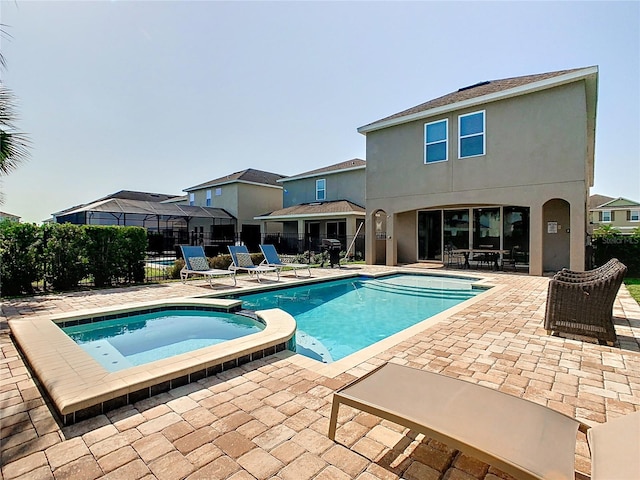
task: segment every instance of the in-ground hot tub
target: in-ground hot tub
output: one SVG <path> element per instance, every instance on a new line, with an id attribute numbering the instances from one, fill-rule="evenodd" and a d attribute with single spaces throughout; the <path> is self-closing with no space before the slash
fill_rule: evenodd
<path id="1" fill-rule="evenodd" d="M 9 320 L 11 331 L 40 383 L 50 398 L 63 424 L 67 425 L 149 397 L 263 357 L 285 350 L 294 337 L 296 327 L 294 319 L 286 313 L 276 309 L 257 311 L 255 320 L 265 327 L 260 331 L 168 357 L 111 372 L 62 330 L 99 322 L 108 322 L 133 316 L 160 313 L 167 310 L 197 312 L 227 312 L 216 317 L 232 315 L 240 309 L 240 301 L 220 299 L 188 298 L 141 303 L 118 308 L 94 309 L 71 314 L 31 316 Z M 176 328 L 180 329 L 178 317 Z"/>

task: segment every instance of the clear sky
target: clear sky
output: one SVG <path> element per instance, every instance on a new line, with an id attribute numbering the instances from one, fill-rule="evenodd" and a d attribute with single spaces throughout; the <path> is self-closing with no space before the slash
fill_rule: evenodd
<path id="1" fill-rule="evenodd" d="M 59 211 L 123 189 L 180 195 L 188 187 L 250 167 L 290 176 L 357 157 L 365 159 L 365 137 L 355 131 L 358 127 L 477 82 L 595 65 L 599 66 L 595 185 L 590 192 L 640 201 L 640 2 L 271 2 L 157 1 L 43 2 L 0 0 L 0 22 L 10 38 L 3 36 L 1 48 L 8 65 L 2 80 L 19 99 L 20 129 L 30 135 L 33 145 L 31 159 L 0 181 L 6 199 L 0 210 L 21 216 L 24 221 L 39 222 Z"/>

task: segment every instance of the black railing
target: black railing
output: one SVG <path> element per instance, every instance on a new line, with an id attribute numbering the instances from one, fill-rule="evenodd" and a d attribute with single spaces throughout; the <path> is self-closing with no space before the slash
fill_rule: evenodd
<path id="1" fill-rule="evenodd" d="M 347 249 L 351 247 L 348 254 L 350 262 L 364 260 L 365 239 L 363 234 L 356 237 L 344 235 L 332 236 L 323 235 L 319 236 L 275 233 L 271 234 L 262 234 L 259 238 L 241 239 L 239 234 L 231 238 L 221 238 L 212 236 L 206 233 L 192 233 L 188 235 L 179 237 L 174 234 L 165 235 L 154 233 L 153 244 L 150 240 L 150 246 L 145 266 L 145 281 L 156 282 L 164 279 L 177 278 L 176 261 L 182 258 L 180 245 L 199 245 L 203 247 L 206 256 L 210 258 L 228 254 L 228 245 L 246 244 L 251 253 L 260 253 L 259 244 L 273 244 L 280 255 L 295 258 L 296 262 L 304 262 L 315 263 L 323 252 L 322 241 L 327 238 L 340 240 L 342 256 L 346 255 Z M 225 262 L 221 262 L 217 267 L 223 266 Z"/>

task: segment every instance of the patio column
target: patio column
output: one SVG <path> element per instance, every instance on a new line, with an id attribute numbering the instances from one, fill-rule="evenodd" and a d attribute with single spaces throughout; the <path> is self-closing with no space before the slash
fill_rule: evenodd
<path id="1" fill-rule="evenodd" d="M 365 260 L 366 264 L 371 265 L 375 264 L 375 254 L 376 240 L 374 226 L 376 221 L 368 211 L 364 227 L 365 229 Z"/>
<path id="2" fill-rule="evenodd" d="M 576 205 L 573 201 L 570 204 L 571 215 L 570 220 L 570 269 L 577 271 L 584 271 L 585 267 L 585 254 L 586 232 L 587 219 L 586 218 L 586 210 L 582 204 Z"/>
<path id="3" fill-rule="evenodd" d="M 386 266 L 397 266 L 397 239 L 395 235 L 394 230 L 395 219 L 396 215 L 392 213 L 387 215 L 386 223 L 386 233 L 387 237 L 386 242 Z"/>
<path id="4" fill-rule="evenodd" d="M 529 251 L 529 274 L 540 276 L 543 274 L 543 235 L 544 237 L 543 213 L 542 204 L 532 204 L 530 208 L 530 242 Z"/>

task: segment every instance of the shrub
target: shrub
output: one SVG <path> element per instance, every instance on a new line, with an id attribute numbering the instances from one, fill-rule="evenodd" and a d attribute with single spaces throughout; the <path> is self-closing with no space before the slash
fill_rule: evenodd
<path id="1" fill-rule="evenodd" d="M 148 242 L 146 230 L 141 227 L 118 227 L 117 246 L 120 254 L 119 256 L 121 260 L 119 273 L 119 277 L 130 283 L 133 282 L 138 283 L 144 281 L 145 275 L 144 264 Z"/>
<path id="2" fill-rule="evenodd" d="M 56 290 L 67 290 L 75 288 L 82 279 L 87 275 L 88 261 L 86 254 L 86 237 L 83 229 L 80 225 L 66 224 L 50 224 L 42 226 L 43 240 L 43 250 L 42 261 L 44 265 L 44 279 Z"/>
<path id="3" fill-rule="evenodd" d="M 119 229 L 124 227 L 86 225 L 84 228 L 87 236 L 87 255 L 89 260 L 88 269 L 89 273 L 93 276 L 95 286 L 98 287 L 110 286 L 114 280 L 118 277 L 121 270 L 119 267 L 122 262 L 122 253 L 119 249 Z"/>
<path id="4" fill-rule="evenodd" d="M 42 236 L 39 227 L 34 224 L 1 221 L 0 226 L 0 295 L 8 296 L 33 293 L 33 283 L 40 279 L 43 273 L 38 259 Z"/>
<path id="5" fill-rule="evenodd" d="M 185 264 L 184 259 L 180 258 L 175 261 L 173 265 L 167 269 L 167 274 L 169 278 L 174 279 L 180 279 L 180 272 L 182 268 L 183 268 Z"/>
<path id="6" fill-rule="evenodd" d="M 627 277 L 635 277 L 640 276 L 640 235 L 619 235 L 613 234 L 600 237 L 594 237 L 593 242 L 594 250 L 595 266 L 600 266 L 604 264 L 612 258 L 617 258 L 628 267 Z"/>

